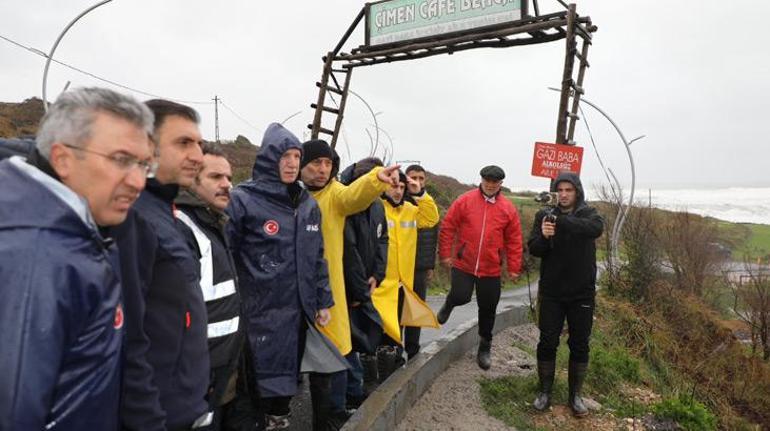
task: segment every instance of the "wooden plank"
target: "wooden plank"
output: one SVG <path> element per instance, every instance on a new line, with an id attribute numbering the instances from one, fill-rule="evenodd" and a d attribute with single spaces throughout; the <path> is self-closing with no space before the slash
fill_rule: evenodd
<path id="1" fill-rule="evenodd" d="M 519 46 L 556 41 L 564 38 L 566 34 L 560 34 L 556 33 L 540 38 L 509 39 L 504 42 L 498 41 L 485 41 L 475 45 L 458 46 L 435 48 L 415 53 L 410 56 L 393 56 L 389 59 L 369 60 L 360 60 L 343 65 L 343 67 L 350 69 L 361 66 L 368 66 L 376 64 L 387 63 L 428 57 L 436 55 L 440 55 L 472 49 L 479 48 L 502 48 L 514 46 Z"/>

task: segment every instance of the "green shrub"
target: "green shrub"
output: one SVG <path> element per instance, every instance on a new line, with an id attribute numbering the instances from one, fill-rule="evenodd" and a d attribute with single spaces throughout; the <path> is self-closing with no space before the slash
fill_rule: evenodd
<path id="1" fill-rule="evenodd" d="M 633 357 L 624 349 L 616 347 L 609 348 L 599 345 L 592 348 L 590 362 L 587 380 L 589 385 L 596 391 L 605 393 L 617 389 L 621 382 L 638 383 L 640 380 L 640 364 L 639 360 Z"/>
<path id="2" fill-rule="evenodd" d="M 680 394 L 678 397 L 666 399 L 655 405 L 652 410 L 655 415 L 660 418 L 674 420 L 685 430 L 690 431 L 715 430 L 717 422 L 715 416 L 702 404 L 692 399 L 688 399 Z"/>

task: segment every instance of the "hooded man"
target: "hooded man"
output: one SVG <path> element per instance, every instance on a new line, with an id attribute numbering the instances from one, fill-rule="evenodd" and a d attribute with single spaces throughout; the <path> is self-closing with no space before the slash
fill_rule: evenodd
<path id="1" fill-rule="evenodd" d="M 311 371 L 310 386 L 313 405 L 313 430 L 325 430 L 328 426 L 328 374 L 346 369 L 347 365 L 334 346 L 316 330 L 314 323 L 323 328 L 329 324 L 331 316 L 329 309 L 334 303 L 330 288 L 321 227 L 321 209 L 298 181 L 302 151 L 297 137 L 275 122 L 268 127 L 254 165 L 252 179 L 233 189 L 231 202 L 226 211 L 230 219 L 227 227 L 242 293 L 248 338 L 253 356 L 260 401 L 259 410 L 267 414 L 268 429 L 282 429 L 288 427 L 289 401 L 297 391 L 299 371 Z"/>
<path id="2" fill-rule="evenodd" d="M 118 429 L 121 365 L 120 358 L 124 335 L 123 303 L 117 247 L 105 228 L 122 222 L 144 186 L 147 175 L 153 171 L 152 146 L 147 136 L 152 131 L 152 114 L 144 105 L 130 97 L 101 88 L 84 88 L 64 92 L 50 108 L 42 120 L 36 146 L 27 149 L 28 158 L 14 156 L 0 162 L 0 286 L 0 430 L 114 430 Z"/>
<path id="3" fill-rule="evenodd" d="M 388 260 L 385 279 L 373 295 L 373 302 L 383 321 L 384 331 L 387 336 L 396 343 L 401 344 L 401 325 L 399 313 L 399 295 L 401 287 L 409 291 L 413 291 L 418 234 L 418 230 L 435 226 L 439 220 L 439 214 L 434 199 L 415 181 L 399 171 L 399 182 L 383 194 L 382 198 L 389 230 Z M 381 381 L 392 371 L 392 367 L 379 363 L 380 369 L 385 371 L 386 376 L 380 375 Z M 416 203 L 416 205 L 406 200 L 406 192 Z"/>
<path id="4" fill-rule="evenodd" d="M 540 392 L 532 406 L 542 412 L 550 406 L 555 367 L 556 353 L 565 318 L 569 328 L 568 344 L 570 351 L 568 374 L 569 392 L 568 403 L 574 415 L 580 417 L 585 416 L 588 411 L 581 398 L 580 393 L 587 369 L 589 357 L 589 341 L 593 320 L 596 274 L 596 255 L 595 240 L 603 233 L 603 220 L 595 209 L 587 205 L 582 185 L 577 174 L 568 172 L 560 174 L 552 184 L 551 191 L 558 193 L 558 207 L 541 210 L 536 215 L 528 243 L 530 254 L 541 258 L 539 289 L 538 293 L 540 338 L 537 348 L 538 371 Z"/>
<path id="5" fill-rule="evenodd" d="M 500 193 L 505 174 L 502 168 L 491 164 L 480 171 L 481 181 L 479 188 L 465 193 L 452 203 L 442 223 L 439 236 L 439 255 L 442 265 L 451 268 L 451 289 L 437 316 L 440 324 L 446 322 L 453 308 L 470 302 L 475 287 L 477 300 L 480 341 L 477 356 L 477 364 L 486 371 L 491 365 L 491 343 L 497 307 L 501 292 L 502 261 L 504 256 L 507 264 L 507 275 L 511 280 L 519 276 L 522 258 L 522 235 L 519 216 L 516 207 Z"/>

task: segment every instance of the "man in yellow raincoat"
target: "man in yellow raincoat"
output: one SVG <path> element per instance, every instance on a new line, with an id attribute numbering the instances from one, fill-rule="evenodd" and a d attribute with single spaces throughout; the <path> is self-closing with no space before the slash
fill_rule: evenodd
<path id="1" fill-rule="evenodd" d="M 413 288 L 415 261 L 418 234 L 416 230 L 435 226 L 439 220 L 439 214 L 434 199 L 416 182 L 400 172 L 399 183 L 384 193 L 383 200 L 388 225 L 389 239 L 388 258 L 385 278 L 372 296 L 373 302 L 383 321 L 384 332 L 395 342 L 401 343 L 401 331 L 398 312 L 399 292 L 400 286 L 404 287 L 405 295 L 409 295 Z M 426 307 L 430 314 L 427 325 L 438 327 L 430 309 Z M 404 199 L 407 190 L 417 206 Z M 417 295 L 410 295 L 419 301 Z"/>
<path id="2" fill-rule="evenodd" d="M 321 227 L 324 244 L 325 257 L 328 264 L 330 283 L 335 304 L 331 309 L 331 320 L 327 326 L 318 328 L 337 346 L 341 354 L 347 355 L 352 348 L 343 270 L 343 235 L 346 217 L 364 210 L 383 192 L 387 190 L 398 181 L 398 165 L 385 168 L 377 167 L 348 186 L 343 185 L 334 178 L 336 174 L 332 169 L 334 152 L 324 140 L 311 140 L 303 144 L 301 179 L 316 200 L 321 210 L 322 220 Z"/>

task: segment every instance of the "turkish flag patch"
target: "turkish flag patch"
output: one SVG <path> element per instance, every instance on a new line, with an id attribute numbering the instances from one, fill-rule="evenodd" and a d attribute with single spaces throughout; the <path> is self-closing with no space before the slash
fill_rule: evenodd
<path id="1" fill-rule="evenodd" d="M 122 304 L 118 304 L 115 311 L 114 321 L 113 325 L 115 329 L 119 329 L 122 328 L 124 321 L 124 314 L 122 306 Z"/>
<path id="2" fill-rule="evenodd" d="M 280 228 L 280 227 L 277 221 L 273 220 L 269 220 L 263 225 L 263 229 L 266 234 L 271 236 L 275 235 L 279 232 Z"/>

